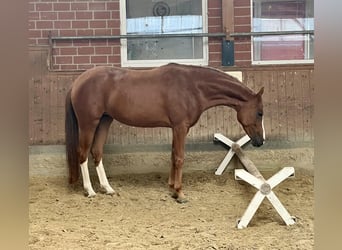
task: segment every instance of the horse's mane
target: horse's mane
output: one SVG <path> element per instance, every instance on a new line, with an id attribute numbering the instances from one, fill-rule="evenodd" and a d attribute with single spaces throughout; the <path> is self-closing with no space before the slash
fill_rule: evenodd
<path id="1" fill-rule="evenodd" d="M 222 82 L 224 82 L 229 81 L 229 82 L 238 86 L 245 90 L 249 93 L 253 95 L 254 94 L 252 90 L 250 89 L 245 85 L 237 78 L 219 69 L 212 67 L 208 66 L 188 65 L 181 64 L 175 63 L 170 63 L 166 65 L 183 68 L 189 68 L 199 73 L 203 73 L 203 69 L 208 70 L 208 72 L 214 73 L 217 77 L 218 76 L 222 77 Z"/>
<path id="2" fill-rule="evenodd" d="M 180 64 L 174 63 L 170 63 L 166 65 L 172 65 L 178 67 L 183 67 L 192 68 L 192 69 L 197 71 L 201 71 L 204 69 L 206 69 L 211 72 L 219 73 L 222 77 L 226 78 L 230 78 L 231 81 L 237 83 L 242 84 L 242 82 L 237 78 L 221 70 L 210 66 L 206 66 L 190 65 Z"/>

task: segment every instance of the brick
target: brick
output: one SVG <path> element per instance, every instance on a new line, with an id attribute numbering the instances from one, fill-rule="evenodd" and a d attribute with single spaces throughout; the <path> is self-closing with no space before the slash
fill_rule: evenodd
<path id="1" fill-rule="evenodd" d="M 222 3 L 221 0 L 208 0 L 208 9 L 210 10 L 212 8 L 220 8 L 222 7 Z"/>
<path id="2" fill-rule="evenodd" d="M 234 5 L 235 9 L 237 7 L 250 7 L 250 0 L 234 0 Z"/>
<path id="3" fill-rule="evenodd" d="M 89 10 L 106 10 L 106 3 L 104 2 L 90 2 L 89 5 Z"/>
<path id="4" fill-rule="evenodd" d="M 240 67 L 247 67 L 251 66 L 251 60 L 235 60 L 235 66 Z"/>
<path id="5" fill-rule="evenodd" d="M 76 30 L 70 29 L 65 30 L 61 29 L 60 32 L 60 36 L 76 36 Z"/>
<path id="6" fill-rule="evenodd" d="M 121 59 L 120 55 L 111 55 L 113 56 L 108 56 L 108 63 L 117 64 L 115 65 L 120 65 L 121 63 Z"/>
<path id="7" fill-rule="evenodd" d="M 36 11 L 40 12 L 41 11 L 51 11 L 53 10 L 52 7 L 53 6 L 52 3 L 36 3 Z"/>
<path id="8" fill-rule="evenodd" d="M 28 24 L 28 28 L 29 30 L 36 29 L 36 22 L 34 21 L 29 21 Z"/>
<path id="9" fill-rule="evenodd" d="M 54 28 L 57 29 L 70 29 L 71 27 L 71 21 L 66 21 L 67 20 L 63 21 L 54 21 Z"/>
<path id="10" fill-rule="evenodd" d="M 71 47 L 73 48 L 60 48 L 60 55 L 75 55 L 77 52 L 77 48 Z"/>
<path id="11" fill-rule="evenodd" d="M 112 48 L 110 47 L 95 47 L 95 54 L 98 55 L 102 55 L 106 54 L 108 55 L 112 54 Z"/>
<path id="12" fill-rule="evenodd" d="M 72 21 L 72 28 L 76 29 L 83 28 L 89 28 L 88 23 L 88 21 L 82 21 L 74 20 L 76 21 Z"/>
<path id="13" fill-rule="evenodd" d="M 121 47 L 119 46 L 116 46 L 112 47 L 113 56 L 114 55 L 121 55 Z"/>
<path id="14" fill-rule="evenodd" d="M 235 60 L 251 60 L 251 52 L 243 52 L 235 51 Z"/>
<path id="15" fill-rule="evenodd" d="M 240 52 L 245 51 L 249 51 L 250 53 L 251 49 L 251 43 L 249 42 L 237 42 L 234 44 L 235 50 L 235 51 L 239 51 Z"/>
<path id="16" fill-rule="evenodd" d="M 120 6 L 119 1 L 111 1 L 106 3 L 107 7 L 106 10 L 114 10 L 118 11 L 120 10 Z"/>
<path id="17" fill-rule="evenodd" d="M 94 47 L 79 47 L 77 51 L 78 51 L 78 55 L 93 55 L 95 50 Z"/>
<path id="18" fill-rule="evenodd" d="M 53 10 L 56 11 L 68 11 L 72 8 L 71 7 L 70 3 L 64 2 L 66 3 L 53 3 Z"/>
<path id="19" fill-rule="evenodd" d="M 92 36 L 94 35 L 94 31 L 90 29 L 82 29 L 80 30 L 81 29 L 77 30 L 77 35 L 80 36 Z"/>
<path id="20" fill-rule="evenodd" d="M 250 25 L 251 21 L 250 17 L 248 16 L 245 16 L 241 17 L 234 17 L 234 24 L 237 25 Z"/>
<path id="21" fill-rule="evenodd" d="M 111 20 L 107 20 L 107 24 L 109 28 L 120 28 L 120 21 L 119 19 L 115 20 L 109 19 Z"/>
<path id="22" fill-rule="evenodd" d="M 86 39 L 82 40 L 77 40 L 73 41 L 73 45 L 77 47 L 78 46 L 90 46 L 90 40 Z"/>
<path id="23" fill-rule="evenodd" d="M 58 16 L 58 19 L 61 20 L 74 20 L 75 18 L 75 13 L 73 12 L 64 11 L 62 12 L 57 12 Z"/>
<path id="24" fill-rule="evenodd" d="M 28 37 L 31 38 L 40 38 L 41 36 L 41 31 L 39 30 L 29 30 L 28 33 Z"/>
<path id="25" fill-rule="evenodd" d="M 72 57 L 70 56 L 56 56 L 55 59 L 56 60 L 56 64 L 72 64 Z"/>
<path id="26" fill-rule="evenodd" d="M 111 11 L 111 19 L 120 19 L 120 11 Z"/>
<path id="27" fill-rule="evenodd" d="M 62 47 L 69 47 L 72 42 L 73 41 L 65 40 L 58 40 L 60 41 L 55 41 L 54 46 L 57 47 L 55 46 Z"/>
<path id="28" fill-rule="evenodd" d="M 107 39 L 97 39 L 95 40 L 91 40 L 91 43 L 90 41 L 91 46 L 107 46 Z"/>
<path id="29" fill-rule="evenodd" d="M 79 11 L 81 12 L 76 12 L 76 18 L 77 20 L 86 19 L 93 19 L 93 13 L 88 11 L 81 11 L 83 12 Z"/>
<path id="30" fill-rule="evenodd" d="M 222 17 L 222 9 L 220 8 L 216 9 L 209 9 L 208 12 L 208 16 L 209 18 L 214 17 Z"/>
<path id="31" fill-rule="evenodd" d="M 77 2 L 75 3 L 71 3 L 71 10 L 79 10 L 77 11 L 82 10 L 88 10 L 88 8 L 87 3 L 81 3 Z"/>
<path id="32" fill-rule="evenodd" d="M 120 29 L 118 28 L 114 29 L 111 29 L 111 34 L 114 35 L 120 35 Z"/>
<path id="33" fill-rule="evenodd" d="M 220 43 L 210 43 L 209 45 L 209 49 L 210 53 L 221 52 L 222 48 L 222 44 Z"/>
<path id="34" fill-rule="evenodd" d="M 209 52 L 209 60 L 212 61 L 222 61 L 222 56 L 221 52 L 216 53 L 215 51 L 215 53 L 211 52 Z"/>
<path id="35" fill-rule="evenodd" d="M 57 18 L 57 13 L 55 12 L 41 12 L 40 16 L 40 20 L 56 20 Z"/>
<path id="36" fill-rule="evenodd" d="M 94 12 L 94 19 L 110 19 L 111 17 L 111 12 L 107 11 L 102 11 L 100 12 Z"/>
<path id="37" fill-rule="evenodd" d="M 234 8 L 234 15 L 235 17 L 240 16 L 249 16 L 251 15 L 251 11 L 250 7 L 243 7 L 241 8 Z"/>
<path id="38" fill-rule="evenodd" d="M 90 56 L 74 56 L 73 59 L 74 64 L 89 64 L 90 62 Z"/>
<path id="39" fill-rule="evenodd" d="M 91 56 L 91 63 L 97 63 L 95 64 L 100 63 L 107 63 L 107 56 Z"/>
<path id="40" fill-rule="evenodd" d="M 98 29 L 100 28 L 94 30 L 95 37 L 96 36 L 110 36 L 111 34 L 111 29 Z"/>
<path id="41" fill-rule="evenodd" d="M 234 32 L 250 32 L 251 30 L 251 26 L 249 25 L 234 25 Z"/>
<path id="42" fill-rule="evenodd" d="M 88 64 L 80 64 L 82 65 L 77 65 L 77 69 L 80 70 L 86 70 L 94 67 L 94 65 Z"/>
<path id="43" fill-rule="evenodd" d="M 102 20 L 92 20 L 94 21 L 90 21 L 89 24 L 90 28 L 106 28 L 107 22 Z"/>
<path id="44" fill-rule="evenodd" d="M 28 20 L 32 21 L 35 20 L 39 20 L 39 12 L 29 12 L 28 15 Z"/>
<path id="45" fill-rule="evenodd" d="M 217 17 L 212 17 L 214 18 L 208 18 L 208 26 L 221 26 L 222 24 L 222 19 Z"/>
<path id="46" fill-rule="evenodd" d="M 36 28 L 39 29 L 53 29 L 53 22 L 51 21 L 36 21 Z"/>
<path id="47" fill-rule="evenodd" d="M 71 64 L 64 64 L 59 66 L 59 70 L 66 71 L 72 71 L 77 70 L 77 65 Z"/>
<path id="48" fill-rule="evenodd" d="M 43 38 L 47 38 L 49 35 L 50 33 L 51 35 L 52 36 L 57 36 L 59 35 L 59 31 L 57 30 L 41 30 L 41 33 Z"/>
<path id="49" fill-rule="evenodd" d="M 211 33 L 218 33 L 222 32 L 222 26 L 209 26 L 208 28 L 208 32 Z"/>

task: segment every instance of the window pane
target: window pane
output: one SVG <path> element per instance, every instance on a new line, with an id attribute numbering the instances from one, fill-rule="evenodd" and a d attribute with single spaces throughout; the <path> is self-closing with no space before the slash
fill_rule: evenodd
<path id="1" fill-rule="evenodd" d="M 312 30 L 314 29 L 313 20 L 313 0 L 289 0 L 285 1 L 273 0 L 254 0 L 253 19 L 253 31 L 260 32 L 267 31 L 299 31 Z M 281 60 L 302 60 L 313 59 L 313 35 L 276 35 L 274 36 L 261 36 L 253 38 L 253 57 L 254 61 Z"/>
<path id="2" fill-rule="evenodd" d="M 146 34 L 173 34 L 196 33 L 203 33 L 202 1 L 194 0 L 168 0 L 161 2 L 153 0 L 126 0 L 126 28 L 127 34 L 133 35 Z M 127 60 L 147 60 L 170 59 L 199 59 L 203 58 L 203 38 L 199 37 L 174 37 L 170 38 L 127 39 Z"/>

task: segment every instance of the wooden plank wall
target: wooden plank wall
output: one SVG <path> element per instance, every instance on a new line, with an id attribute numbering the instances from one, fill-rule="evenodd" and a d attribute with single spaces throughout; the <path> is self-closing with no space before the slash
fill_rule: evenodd
<path id="1" fill-rule="evenodd" d="M 247 69 L 243 71 L 243 82 L 252 89 L 258 91 L 261 86 L 265 86 L 264 101 L 264 106 L 266 134 L 269 140 L 292 142 L 310 142 L 314 140 L 312 123 L 313 117 L 313 95 L 314 87 L 312 81 L 313 69 L 302 68 L 298 69 L 266 68 L 262 70 Z M 48 72 L 46 67 L 47 49 L 30 49 L 31 70 L 29 99 L 29 127 L 30 145 L 43 144 L 64 144 L 64 104 L 66 92 L 74 79 L 80 74 L 79 72 L 67 73 Z M 190 131 L 186 143 L 199 143 L 212 142 L 214 133 L 220 132 L 234 139 L 244 134 L 236 119 L 236 111 L 226 107 L 215 107 L 203 113 L 198 123 Z M 158 128 L 150 129 L 130 127 L 114 121 L 111 127 L 107 142 L 109 144 L 127 145 L 148 144 L 171 144 L 171 131 L 167 128 Z"/>
<path id="2" fill-rule="evenodd" d="M 291 69 L 277 70 L 272 69 L 268 70 L 248 71 L 244 72 L 244 82 L 251 88 L 257 90 L 263 85 L 265 89 L 263 98 L 264 102 L 264 108 L 265 118 L 264 123 L 269 139 L 278 140 L 286 140 L 292 142 L 305 142 L 314 140 L 313 127 L 313 120 L 314 104 L 313 97 L 314 93 L 313 76 L 313 69 L 299 69 L 295 70 Z"/>

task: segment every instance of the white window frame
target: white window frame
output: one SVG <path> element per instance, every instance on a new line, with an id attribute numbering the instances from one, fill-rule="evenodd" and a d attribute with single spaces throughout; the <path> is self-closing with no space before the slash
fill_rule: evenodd
<path id="1" fill-rule="evenodd" d="M 292 64 L 309 64 L 314 63 L 314 59 L 290 60 L 263 60 L 265 61 L 259 60 L 255 60 L 254 57 L 254 46 L 253 41 L 254 43 L 253 36 L 251 36 L 251 56 L 252 60 L 251 64 L 254 65 L 270 65 L 275 64 L 279 65 Z M 253 5 L 253 1 L 255 0 L 250 0 L 250 4 L 251 8 L 250 7 L 251 13 L 250 12 L 251 20 L 251 28 L 253 28 L 254 27 L 253 22 L 253 10 L 254 12 Z M 305 53 L 309 53 L 309 45 L 305 46 Z M 254 31 L 253 29 L 252 32 Z"/>
<path id="2" fill-rule="evenodd" d="M 203 58 L 199 59 L 173 59 L 151 60 L 128 60 L 127 55 L 127 39 L 121 39 L 121 67 L 155 67 L 167 64 L 171 62 L 193 65 L 199 65 L 208 66 L 208 37 L 203 37 Z M 126 24 L 126 0 L 120 0 L 120 19 L 121 23 L 120 28 L 121 35 L 127 35 Z M 208 17 L 207 4 L 208 0 L 202 0 L 202 7 L 203 33 L 208 33 Z"/>

